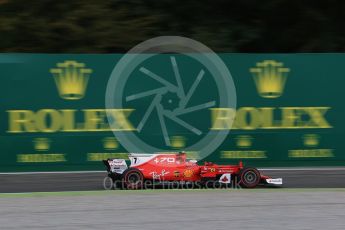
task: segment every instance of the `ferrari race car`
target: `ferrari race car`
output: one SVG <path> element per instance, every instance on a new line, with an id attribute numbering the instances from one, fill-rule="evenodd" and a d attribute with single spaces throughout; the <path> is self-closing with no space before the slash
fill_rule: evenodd
<path id="1" fill-rule="evenodd" d="M 194 160 L 187 160 L 186 153 L 183 152 L 179 153 L 167 153 L 147 154 L 129 153 L 130 166 L 128 167 L 125 159 L 113 159 L 103 160 L 108 172 L 108 177 L 105 178 L 108 182 L 105 188 L 110 190 L 109 180 L 112 188 L 131 189 L 141 189 L 149 186 L 169 184 L 178 185 L 194 185 L 193 188 L 197 187 L 204 187 L 237 186 L 235 187 L 253 188 L 260 184 L 282 185 L 282 178 L 278 178 L 274 179 L 260 174 L 256 168 L 244 167 L 241 161 L 238 165 L 218 165 L 211 162 L 206 162 L 201 166 Z"/>

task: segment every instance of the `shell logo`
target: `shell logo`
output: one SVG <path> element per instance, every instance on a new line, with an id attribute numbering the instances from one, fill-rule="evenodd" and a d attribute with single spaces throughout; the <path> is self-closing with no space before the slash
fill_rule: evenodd
<path id="1" fill-rule="evenodd" d="M 184 174 L 184 177 L 189 178 L 193 176 L 194 172 L 194 171 L 190 169 L 186 169 L 188 170 L 185 170 L 183 174 Z"/>

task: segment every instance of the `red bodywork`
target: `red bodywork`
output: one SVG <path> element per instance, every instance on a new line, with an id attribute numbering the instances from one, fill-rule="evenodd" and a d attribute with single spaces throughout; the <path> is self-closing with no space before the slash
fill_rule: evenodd
<path id="1" fill-rule="evenodd" d="M 186 159 L 186 153 L 170 153 L 168 154 L 156 154 L 152 155 L 152 158 L 146 159 L 142 162 L 139 161 L 143 159 L 136 158 L 135 156 L 129 157 L 131 161 L 131 168 L 135 168 L 141 171 L 145 179 L 155 180 L 170 181 L 201 181 L 203 178 L 208 179 L 214 179 L 224 174 L 232 174 L 230 175 L 238 174 L 243 167 L 242 163 L 240 161 L 239 165 L 219 165 L 209 162 L 205 162 L 204 166 L 200 166 L 194 161 L 190 160 L 190 161 Z"/>
<path id="2" fill-rule="evenodd" d="M 182 184 L 186 182 L 202 182 L 203 185 L 213 181 L 218 183 L 228 184 L 233 182 L 238 183 L 244 187 L 249 188 L 253 188 L 260 184 L 265 184 L 282 185 L 282 178 L 277 178 L 275 179 L 262 175 L 257 169 L 243 166 L 242 161 L 237 165 L 218 165 L 211 162 L 205 162 L 204 165 L 198 165 L 195 160 L 188 160 L 185 153 L 169 153 L 147 154 L 138 154 L 132 153 L 128 155 L 131 162 L 130 166 L 128 167 L 124 159 L 109 159 L 103 161 L 107 168 L 108 176 L 115 182 L 119 180 L 124 182 L 126 188 L 140 188 L 145 181 L 170 182 L 181 182 Z"/>

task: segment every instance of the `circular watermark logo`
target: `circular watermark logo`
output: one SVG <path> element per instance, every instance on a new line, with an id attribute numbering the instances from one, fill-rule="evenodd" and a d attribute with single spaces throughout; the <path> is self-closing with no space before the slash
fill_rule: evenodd
<path id="1" fill-rule="evenodd" d="M 197 153 L 198 158 L 202 159 L 212 153 L 223 143 L 231 128 L 221 129 L 212 128 L 218 109 L 236 109 L 236 92 L 234 83 L 229 70 L 221 58 L 208 47 L 197 41 L 188 38 L 176 36 L 163 36 L 150 39 L 139 44 L 133 48 L 119 60 L 112 72 L 107 85 L 105 100 L 109 123 L 116 137 L 120 143 L 128 152 L 143 153 L 170 152 L 177 149 Z M 127 118 L 134 128 L 133 130 L 119 131 L 109 112 L 115 109 L 132 111 Z M 232 120 L 227 120 L 227 127 L 231 127 Z"/>

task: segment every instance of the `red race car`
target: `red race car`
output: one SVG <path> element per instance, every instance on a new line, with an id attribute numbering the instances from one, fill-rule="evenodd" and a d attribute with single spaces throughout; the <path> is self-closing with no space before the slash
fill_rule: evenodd
<path id="1" fill-rule="evenodd" d="M 211 162 L 206 162 L 201 166 L 194 160 L 187 160 L 185 152 L 179 153 L 138 154 L 134 153 L 129 154 L 130 164 L 130 168 L 124 159 L 110 159 L 102 161 L 107 166 L 108 175 L 105 179 L 105 188 L 110 188 L 109 181 L 111 186 L 116 188 L 139 189 L 159 184 L 162 185 L 166 184 L 183 185 L 193 185 L 193 188 L 198 187 L 217 187 L 226 185 L 237 186 L 248 188 L 253 188 L 260 184 L 282 185 L 282 178 L 278 178 L 274 179 L 260 174 L 256 168 L 244 167 L 241 161 L 238 165 L 218 165 Z"/>

